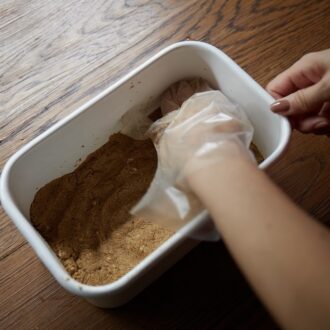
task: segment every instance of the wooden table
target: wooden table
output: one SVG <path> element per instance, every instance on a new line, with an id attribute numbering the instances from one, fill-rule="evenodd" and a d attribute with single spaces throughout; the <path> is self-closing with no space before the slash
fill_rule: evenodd
<path id="1" fill-rule="evenodd" d="M 21 146 L 98 93 L 107 86 L 167 45 L 187 38 L 208 42 L 222 49 L 262 85 L 306 53 L 330 47 L 330 4 L 328 0 L 313 1 L 297 0 L 274 1 L 160 0 L 115 1 L 47 0 L 8 0 L 0 2 L 0 119 L 0 167 Z M 123 307 L 112 310 L 101 310 L 76 297 L 69 295 L 51 277 L 4 213 L 0 210 L 0 329 L 103 329 L 193 329 L 216 328 L 268 329 L 277 327 L 247 284 L 222 243 L 203 243 L 130 303 Z M 294 133 L 287 155 L 269 172 L 275 181 L 298 203 L 321 221 L 325 222 L 330 220 L 330 142 L 326 137 L 304 136 Z"/>

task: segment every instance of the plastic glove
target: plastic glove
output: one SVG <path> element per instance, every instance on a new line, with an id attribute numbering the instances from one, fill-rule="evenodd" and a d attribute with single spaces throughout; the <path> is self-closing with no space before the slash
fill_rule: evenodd
<path id="1" fill-rule="evenodd" d="M 183 103 L 185 101 L 195 93 L 203 92 L 213 90 L 204 79 L 197 78 L 190 80 L 183 80 L 175 83 L 168 88 L 164 93 L 161 98 L 161 111 L 163 115 L 165 115 L 170 112 L 179 109 Z"/>
<path id="2" fill-rule="evenodd" d="M 253 162 L 254 158 L 248 149 L 253 135 L 253 128 L 242 109 L 228 100 L 219 90 L 195 94 L 182 104 L 181 109 L 170 113 L 154 123 L 147 132 L 148 136 L 154 141 L 158 156 L 158 167 L 154 178 L 147 192 L 140 201 L 132 210 L 133 214 L 139 215 L 162 224 L 176 229 L 192 219 L 204 210 L 200 202 L 190 189 L 185 179 L 186 175 L 190 174 L 199 169 L 229 158 L 245 157 Z"/>

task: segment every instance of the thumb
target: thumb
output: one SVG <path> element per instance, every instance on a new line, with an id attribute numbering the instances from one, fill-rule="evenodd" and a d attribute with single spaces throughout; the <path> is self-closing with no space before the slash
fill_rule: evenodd
<path id="1" fill-rule="evenodd" d="M 273 103 L 271 107 L 272 111 L 276 112 L 282 115 L 288 116 L 297 115 L 305 115 L 309 113 L 314 113 L 320 111 L 324 102 L 328 101 L 330 98 L 330 89 L 322 80 L 317 83 L 313 85 L 303 89 L 297 91 L 291 94 L 284 98 L 280 99 Z"/>

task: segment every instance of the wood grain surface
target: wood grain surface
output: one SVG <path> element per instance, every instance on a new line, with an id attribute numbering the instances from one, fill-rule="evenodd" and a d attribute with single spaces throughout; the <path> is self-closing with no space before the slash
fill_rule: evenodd
<path id="1" fill-rule="evenodd" d="M 0 168 L 17 149 L 85 102 L 165 46 L 186 39 L 206 41 L 222 49 L 262 85 L 286 68 L 306 53 L 330 47 L 330 4 L 328 0 L 313 1 L 297 0 L 274 1 L 246 0 L 135 0 L 118 1 L 92 0 L 2 0 L 0 7 Z M 278 328 L 247 284 L 222 243 L 203 243 L 126 306 L 112 310 L 101 310 L 66 292 L 59 286 L 41 264 L 25 241 L 1 209 L 0 220 L 0 329 L 262 329 Z M 300 205 L 321 221 L 330 224 L 330 141 L 327 137 L 305 136 L 295 133 L 284 159 L 269 171 L 274 180 Z"/>

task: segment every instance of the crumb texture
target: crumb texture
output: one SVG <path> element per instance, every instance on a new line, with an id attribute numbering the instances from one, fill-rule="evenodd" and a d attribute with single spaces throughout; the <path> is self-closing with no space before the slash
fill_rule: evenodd
<path id="1" fill-rule="evenodd" d="M 157 157 L 155 149 L 150 140 L 139 141 L 119 133 L 111 136 L 108 142 L 89 156 L 75 171 L 52 181 L 38 191 L 31 206 L 30 212 L 31 220 L 41 234 L 48 242 L 72 277 L 83 283 L 91 285 L 101 285 L 115 281 L 135 266 L 162 243 L 171 236 L 172 231 L 138 217 L 130 216 L 129 211 L 145 193 L 153 178 L 157 165 Z"/>

